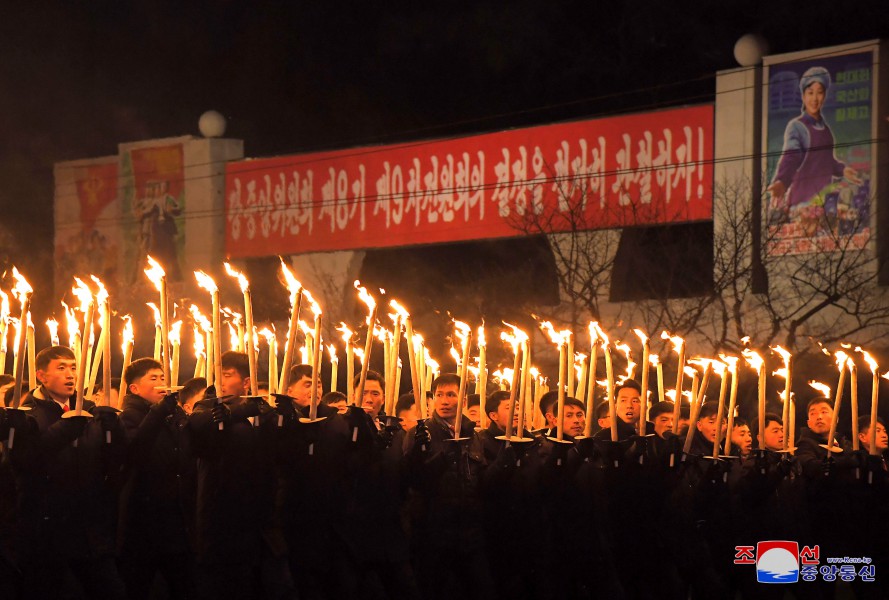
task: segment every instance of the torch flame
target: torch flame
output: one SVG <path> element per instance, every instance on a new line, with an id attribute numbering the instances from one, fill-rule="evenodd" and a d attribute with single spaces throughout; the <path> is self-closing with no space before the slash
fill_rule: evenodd
<path id="1" fill-rule="evenodd" d="M 122 318 L 124 322 L 124 327 L 122 333 L 122 349 L 125 355 L 128 345 L 134 343 L 134 330 L 131 317 L 130 315 L 124 315 Z"/>
<path id="2" fill-rule="evenodd" d="M 661 332 L 661 339 L 668 340 L 672 343 L 674 352 L 678 355 L 685 344 L 685 340 L 681 337 L 672 335 L 666 331 Z"/>
<path id="3" fill-rule="evenodd" d="M 834 358 L 837 365 L 838 370 L 842 371 L 846 366 L 851 364 L 850 356 L 842 350 L 839 350 L 834 353 Z"/>
<path id="4" fill-rule="evenodd" d="M 477 346 L 480 348 L 487 345 L 486 344 L 485 329 L 483 324 L 478 327 L 477 332 Z"/>
<path id="5" fill-rule="evenodd" d="M 246 277 L 243 273 L 233 268 L 230 263 L 226 262 L 225 261 L 224 266 L 226 273 L 232 277 L 237 279 L 239 284 L 240 289 L 242 293 L 246 293 L 249 289 L 249 282 Z"/>
<path id="6" fill-rule="evenodd" d="M 640 329 L 637 328 L 633 330 L 634 332 L 639 338 L 643 345 L 648 342 L 649 339 L 647 335 Z"/>
<path id="7" fill-rule="evenodd" d="M 424 343 L 424 338 L 419 334 L 415 332 L 414 335 L 414 351 L 417 352 L 422 348 Z"/>
<path id="8" fill-rule="evenodd" d="M 303 293 L 305 298 L 311 305 L 311 309 L 314 315 L 318 316 L 322 314 L 322 311 L 320 306 L 315 300 L 312 295 L 307 289 L 303 289 Z"/>
<path id="9" fill-rule="evenodd" d="M 649 362 L 652 367 L 657 367 L 659 364 L 659 355 L 655 354 L 650 354 L 649 357 Z"/>
<path id="10" fill-rule="evenodd" d="M 872 372 L 872 373 L 876 374 L 878 370 L 878 365 L 875 359 L 869 353 L 859 346 L 855 348 L 855 351 L 861 353 L 865 362 L 868 364 Z"/>
<path id="11" fill-rule="evenodd" d="M 528 335 L 524 331 L 509 323 L 504 322 L 504 324 L 512 329 L 512 333 L 503 330 L 500 335 L 501 340 L 511 345 L 514 354 L 518 353 L 520 345 L 529 339 Z"/>
<path id="12" fill-rule="evenodd" d="M 109 295 L 106 288 L 101 280 L 94 275 L 91 275 L 90 278 L 96 283 L 98 287 L 98 291 L 96 294 L 96 300 L 100 306 L 104 306 L 107 302 L 109 298 Z"/>
<path id="13" fill-rule="evenodd" d="M 391 299 L 389 304 L 392 309 L 396 311 L 396 315 L 401 317 L 403 319 L 407 319 L 410 315 L 408 311 L 399 303 L 395 299 Z"/>
<path id="14" fill-rule="evenodd" d="M 281 269 L 285 282 L 285 284 L 289 292 L 291 307 L 295 304 L 297 295 L 302 287 L 302 285 L 295 277 L 293 273 L 283 260 L 281 258 Z"/>
<path id="15" fill-rule="evenodd" d="M 55 318 L 51 317 L 46 321 L 46 325 L 48 326 L 50 333 L 51 340 L 53 340 L 53 344 L 57 346 L 58 334 L 58 330 L 59 326 L 58 322 Z"/>
<path id="16" fill-rule="evenodd" d="M 742 350 L 742 355 L 749 366 L 758 373 L 764 368 L 764 361 L 761 355 L 747 347 Z M 749 337 L 744 339 L 749 340 Z"/>
<path id="17" fill-rule="evenodd" d="M 352 339 L 355 333 L 349 329 L 347 325 L 343 322 L 341 322 L 340 326 L 336 328 L 336 330 L 342 332 L 342 338 L 344 342 L 348 344 Z"/>
<path id="18" fill-rule="evenodd" d="M 198 286 L 212 294 L 218 292 L 218 287 L 212 277 L 201 270 L 196 270 L 194 273 Z"/>
<path id="19" fill-rule="evenodd" d="M 686 376 L 693 377 L 697 372 L 698 371 L 694 368 L 686 365 L 683 369 L 683 371 Z M 689 363 L 693 362 L 690 359 Z"/>
<path id="20" fill-rule="evenodd" d="M 77 297 L 80 302 L 80 311 L 86 313 L 89 306 L 93 300 L 93 295 L 89 286 L 80 279 L 76 277 L 75 278 L 76 285 L 72 288 L 72 292 L 76 298 Z"/>
<path id="21" fill-rule="evenodd" d="M 631 359 L 631 350 L 628 344 L 619 342 L 615 344 L 615 348 L 624 354 L 627 362 L 627 369 L 626 374 L 618 379 L 618 384 L 620 385 L 633 378 L 636 363 Z"/>
<path id="22" fill-rule="evenodd" d="M 366 288 L 362 287 L 359 280 L 355 280 L 354 286 L 358 292 L 359 299 L 367 305 L 369 313 L 373 310 L 376 305 L 376 300 L 367 292 Z M 370 326 L 370 323 L 367 324 Z"/>
<path id="23" fill-rule="evenodd" d="M 80 333 L 80 327 L 73 309 L 67 305 L 63 300 L 61 303 L 65 311 L 66 319 L 66 328 L 69 338 L 69 347 L 74 348 L 76 345 L 76 339 Z"/>
<path id="24" fill-rule="evenodd" d="M 24 302 L 25 298 L 33 293 L 33 289 L 27 281 L 15 267 L 13 267 L 13 277 L 15 280 L 15 284 L 12 289 L 13 294 L 20 302 Z"/>
<path id="25" fill-rule="evenodd" d="M 330 358 L 331 363 L 337 363 L 338 359 L 335 345 L 331 344 L 330 343 L 327 347 Z"/>
<path id="26" fill-rule="evenodd" d="M 0 290 L 0 320 L 4 320 L 9 316 L 10 312 L 10 307 L 8 295 L 4 291 Z"/>
<path id="27" fill-rule="evenodd" d="M 831 388 L 827 385 L 821 382 L 812 380 L 808 382 L 811 387 L 823 395 L 824 397 L 829 398 L 831 397 Z"/>
<path id="28" fill-rule="evenodd" d="M 726 364 L 729 371 L 733 376 L 737 373 L 737 367 L 739 360 L 739 358 L 735 356 L 731 356 L 723 354 L 720 354 L 719 356 L 722 362 Z"/>
<path id="29" fill-rule="evenodd" d="M 193 325 L 193 331 L 194 343 L 193 345 L 196 357 L 200 357 L 205 355 L 205 346 L 204 337 L 203 333 L 201 329 L 198 325 Z"/>
<path id="30" fill-rule="evenodd" d="M 610 341 L 608 337 L 605 333 L 601 328 L 598 322 L 594 321 L 589 324 L 589 330 L 591 339 L 594 344 L 600 342 L 605 346 L 608 346 Z"/>
<path id="31" fill-rule="evenodd" d="M 356 347 L 354 350 L 354 356 L 358 358 L 360 362 L 361 366 L 364 362 L 364 350 L 361 348 Z"/>
<path id="32" fill-rule="evenodd" d="M 202 332 L 207 333 L 212 331 L 212 325 L 208 317 L 202 314 L 200 310 L 196 305 L 192 304 L 189 308 L 191 314 L 194 322 L 199 326 Z"/>
<path id="33" fill-rule="evenodd" d="M 153 302 L 149 302 L 145 304 L 152 309 L 154 316 L 155 322 L 155 326 L 160 327 L 162 323 L 161 318 L 160 312 L 157 306 Z"/>
<path id="34" fill-rule="evenodd" d="M 182 321 L 178 320 L 171 324 L 169 334 L 169 342 L 172 344 L 179 344 L 181 341 L 181 333 Z"/>
<path id="35" fill-rule="evenodd" d="M 144 271 L 149 280 L 153 283 L 158 291 L 161 291 L 161 281 L 165 276 L 165 271 L 159 263 L 149 255 L 147 256 L 148 268 L 144 269 Z"/>

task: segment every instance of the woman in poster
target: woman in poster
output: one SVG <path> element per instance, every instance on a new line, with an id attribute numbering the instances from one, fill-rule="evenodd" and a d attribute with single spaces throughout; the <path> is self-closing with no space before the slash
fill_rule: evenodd
<path id="1" fill-rule="evenodd" d="M 856 170 L 847 166 L 835 157 L 833 133 L 823 117 L 822 110 L 831 82 L 830 74 L 825 68 L 818 66 L 807 69 L 800 78 L 799 87 L 802 97 L 802 114 L 789 121 L 785 130 L 782 154 L 777 166 L 775 177 L 767 189 L 771 196 L 771 209 L 786 217 L 794 217 L 795 209 L 820 195 L 838 177 L 860 186 L 862 182 Z"/>

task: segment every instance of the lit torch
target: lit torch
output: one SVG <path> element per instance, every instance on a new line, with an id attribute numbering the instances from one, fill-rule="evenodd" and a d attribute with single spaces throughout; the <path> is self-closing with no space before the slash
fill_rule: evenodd
<path id="1" fill-rule="evenodd" d="M 370 359 L 377 311 L 377 304 L 374 298 L 369 294 L 365 288 L 360 286 L 360 282 L 357 279 L 354 283 L 355 287 L 358 291 L 359 298 L 365 303 L 368 308 L 369 313 L 367 319 L 367 332 L 365 344 L 364 355 L 358 386 L 354 395 L 353 401 L 354 405 L 360 406 L 363 402 L 363 396 Z M 353 439 L 355 433 L 353 430 Z"/>
<path id="2" fill-rule="evenodd" d="M 122 403 L 127 390 L 125 375 L 126 369 L 131 361 L 134 344 L 134 332 L 132 320 L 129 314 L 122 317 L 124 321 L 124 327 L 122 333 L 122 350 L 123 358 L 120 382 L 119 395 L 119 403 Z"/>
<path id="3" fill-rule="evenodd" d="M 247 353 L 251 385 L 251 396 L 258 396 L 258 387 L 256 357 L 254 335 L 253 316 L 252 297 L 249 285 L 249 282 L 243 273 L 233 268 L 230 263 L 225 262 L 224 267 L 227 274 L 237 280 L 243 296 L 244 309 L 245 313 L 245 332 L 246 336 L 243 349 Z"/>
<path id="4" fill-rule="evenodd" d="M 12 289 L 13 296 L 20 302 L 21 308 L 20 333 L 17 340 L 16 349 L 16 354 L 15 379 L 12 404 L 12 410 L 18 410 L 21 400 L 22 383 L 23 379 L 25 342 L 26 338 L 23 329 L 26 326 L 33 289 L 26 280 L 14 266 L 13 268 L 13 277 L 15 281 L 15 285 Z"/>
<path id="5" fill-rule="evenodd" d="M 346 351 L 346 361 L 347 383 L 346 387 L 347 393 L 347 404 L 353 404 L 354 386 L 354 334 L 343 321 L 336 330 L 341 332 Z"/>
<path id="6" fill-rule="evenodd" d="M 519 370 L 521 363 L 521 353 L 525 343 L 528 339 L 527 334 L 518 328 L 508 323 L 503 323 L 512 329 L 512 334 L 502 330 L 500 335 L 501 339 L 509 344 L 512 348 L 514 356 L 512 379 L 510 386 L 510 414 L 505 427 L 505 439 L 509 442 L 513 437 L 515 413 L 516 413 L 516 404 L 519 398 L 518 381 Z M 522 437 L 521 431 L 517 437 Z M 521 421 L 518 425 L 522 426 Z"/>
<path id="7" fill-rule="evenodd" d="M 161 319 L 161 360 L 163 367 L 165 385 L 169 385 L 170 377 L 169 342 L 168 338 L 169 330 L 169 316 L 167 286 L 166 282 L 165 271 L 158 262 L 149 255 L 147 259 L 149 267 L 144 270 L 145 274 L 155 286 L 159 293 L 160 298 L 159 307 Z"/>
<path id="8" fill-rule="evenodd" d="M 648 410 L 648 393 L 650 354 L 649 337 L 638 328 L 633 330 L 640 339 L 643 345 L 641 386 L 641 416 L 639 426 L 639 434 L 644 437 L 646 433 L 646 426 Z"/>
<path id="9" fill-rule="evenodd" d="M 287 394 L 289 383 L 290 371 L 293 365 L 293 360 L 299 325 L 299 314 L 302 300 L 303 290 L 301 283 L 297 280 L 292 272 L 282 259 L 281 268 L 285 286 L 288 291 L 291 308 L 291 312 L 285 345 L 285 349 L 279 385 L 279 389 L 282 394 Z"/>
<path id="10" fill-rule="evenodd" d="M 220 305 L 218 288 L 214 280 L 204 272 L 199 270 L 194 272 L 198 286 L 211 294 L 211 327 L 212 343 L 207 343 L 207 382 L 209 387 L 215 383 L 221 384 L 221 356 L 222 352 L 221 345 L 221 337 L 222 331 L 221 324 Z"/>
<path id="11" fill-rule="evenodd" d="M 49 330 L 51 342 L 51 346 L 59 346 L 60 340 L 58 333 L 59 329 L 59 323 L 53 316 L 46 321 L 46 324 Z M 0 294 L 4 294 L 1 291 Z M 0 337 L 3 337 L 1 333 Z"/>
<path id="12" fill-rule="evenodd" d="M 831 425 L 827 441 L 827 457 L 829 460 L 834 448 L 834 439 L 839 413 L 841 406 L 842 395 L 844 390 L 845 376 L 849 359 L 848 355 L 843 350 L 839 350 L 834 353 L 834 357 L 839 373 L 839 379 L 835 398 Z"/>
<path id="13" fill-rule="evenodd" d="M 876 446 L 876 430 L 879 387 L 879 380 L 878 365 L 875 359 L 866 351 L 860 347 L 856 347 L 856 352 L 861 352 L 865 361 L 869 366 L 872 372 L 872 393 L 870 419 L 870 428 L 868 434 L 869 454 L 873 456 L 879 455 Z"/>
<path id="14" fill-rule="evenodd" d="M 786 451 L 791 449 L 789 432 L 790 424 L 791 396 L 792 380 L 793 358 L 792 354 L 781 346 L 779 345 L 770 348 L 776 353 L 782 357 L 784 368 L 773 374 L 779 374 L 785 378 L 785 388 L 783 396 L 783 412 L 782 416 L 783 430 L 783 449 Z M 764 416 L 761 416 L 760 420 L 764 420 Z"/>
<path id="15" fill-rule="evenodd" d="M 92 335 L 92 324 L 95 308 L 92 291 L 83 281 L 75 277 L 76 285 L 72 292 L 79 299 L 81 311 L 85 313 L 83 334 L 81 338 L 81 364 L 77 366 L 77 381 L 75 410 L 64 414 L 79 417 L 84 414 L 82 409 L 85 389 L 84 388 L 87 368 L 85 363 L 89 355 L 89 340 Z"/>

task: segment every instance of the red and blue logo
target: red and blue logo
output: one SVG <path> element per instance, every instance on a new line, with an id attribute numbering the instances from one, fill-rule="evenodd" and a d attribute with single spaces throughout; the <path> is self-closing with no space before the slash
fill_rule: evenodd
<path id="1" fill-rule="evenodd" d="M 756 560 L 757 582 L 762 583 L 796 583 L 799 579 L 799 550 L 798 543 L 794 541 L 762 541 L 757 543 Z"/>

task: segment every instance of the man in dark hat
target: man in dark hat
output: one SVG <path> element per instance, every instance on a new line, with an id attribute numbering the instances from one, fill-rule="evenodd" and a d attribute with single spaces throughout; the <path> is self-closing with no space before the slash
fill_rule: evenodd
<path id="1" fill-rule="evenodd" d="M 166 582 L 171 598 L 193 598 L 195 593 L 193 584 L 192 559 L 193 508 L 195 500 L 195 466 L 186 429 L 188 417 L 178 402 L 176 393 L 165 394 L 163 368 L 160 363 L 150 358 L 140 358 L 127 365 L 124 376 L 127 389 L 120 418 L 129 440 L 124 489 L 121 494 L 119 530 L 121 571 L 126 583 L 130 598 L 148 598 L 156 574 L 160 574 Z"/>

